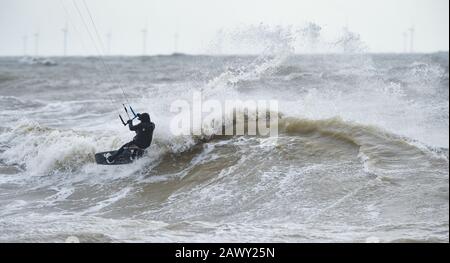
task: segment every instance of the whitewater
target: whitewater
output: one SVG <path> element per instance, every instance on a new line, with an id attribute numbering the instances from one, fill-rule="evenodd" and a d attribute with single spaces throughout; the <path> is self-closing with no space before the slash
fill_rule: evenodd
<path id="1" fill-rule="evenodd" d="M 251 56 L 205 56 L 183 55 L 135 57 L 103 57 L 104 61 L 113 71 L 112 75 L 106 74 L 99 57 L 62 57 L 48 58 L 53 63 L 36 63 L 14 57 L 0 57 L 0 242 L 65 242 L 69 236 L 85 242 L 449 242 L 449 72 L 448 53 L 418 54 L 339 54 L 295 55 L 289 52 L 275 55 Z M 275 144 L 270 136 L 177 136 L 170 133 L 170 122 L 174 115 L 169 109 L 172 102 L 179 99 L 191 100 L 195 91 L 201 91 L 207 99 L 278 100 L 278 136 Z M 116 149 L 134 136 L 118 120 L 124 98 L 121 86 L 136 111 L 149 113 L 156 126 L 153 143 L 143 157 L 131 165 L 103 166 L 95 164 L 94 153 Z"/>

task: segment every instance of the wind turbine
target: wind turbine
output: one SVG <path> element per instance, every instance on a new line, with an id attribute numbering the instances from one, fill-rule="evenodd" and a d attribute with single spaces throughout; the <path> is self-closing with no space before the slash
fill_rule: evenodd
<path id="1" fill-rule="evenodd" d="M 142 45 L 143 43 L 143 56 L 145 56 L 147 51 L 146 48 L 147 50 L 147 35 L 148 33 L 147 24 L 143 30 L 141 30 L 143 39 Z"/>
<path id="2" fill-rule="evenodd" d="M 34 33 L 34 38 L 35 42 L 34 45 L 35 45 L 34 49 L 35 49 L 34 51 L 36 58 L 39 54 L 39 39 L 40 35 L 39 32 L 35 32 L 37 33 Z"/>
<path id="3" fill-rule="evenodd" d="M 174 53 L 175 55 L 178 51 L 179 37 L 179 22 L 177 19 L 176 24 L 174 36 Z"/>
<path id="4" fill-rule="evenodd" d="M 402 37 L 403 35 L 403 52 L 406 53 L 407 53 L 407 48 L 408 34 L 407 32 L 403 32 Z"/>
<path id="5" fill-rule="evenodd" d="M 68 29 L 67 20 L 63 29 L 62 27 L 63 37 L 63 55 L 66 56 L 67 54 L 67 47 L 68 33 Z"/>
<path id="6" fill-rule="evenodd" d="M 107 54 L 110 55 L 111 55 L 111 42 L 112 36 L 111 32 L 109 32 L 106 34 L 107 44 Z"/>
<path id="7" fill-rule="evenodd" d="M 27 48 L 28 36 L 26 35 L 25 34 L 22 38 L 23 44 L 23 56 L 27 56 Z"/>
<path id="8" fill-rule="evenodd" d="M 410 52 L 413 53 L 414 51 L 414 37 L 415 29 L 413 25 L 410 29 L 409 27 L 410 37 Z"/>

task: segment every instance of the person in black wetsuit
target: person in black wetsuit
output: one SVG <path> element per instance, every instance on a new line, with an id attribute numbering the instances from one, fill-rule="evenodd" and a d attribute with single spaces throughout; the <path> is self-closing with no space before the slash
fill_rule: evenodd
<path id="1" fill-rule="evenodd" d="M 137 125 L 133 126 L 132 120 L 130 120 L 126 123 L 129 125 L 129 129 L 136 132 L 136 135 L 133 140 L 125 144 L 113 155 L 108 157 L 108 162 L 112 162 L 123 152 L 125 148 L 133 147 L 137 147 L 141 149 L 145 149 L 149 147 L 152 141 L 153 133 L 155 127 L 155 123 L 151 122 L 150 117 L 148 113 L 143 113 L 141 114 L 137 114 L 138 118 L 141 122 Z"/>

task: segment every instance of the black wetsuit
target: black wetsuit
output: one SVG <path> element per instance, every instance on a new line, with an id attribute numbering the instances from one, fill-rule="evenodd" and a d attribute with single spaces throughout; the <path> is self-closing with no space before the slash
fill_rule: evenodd
<path id="1" fill-rule="evenodd" d="M 150 146 L 151 142 L 152 142 L 153 132 L 155 128 L 155 124 L 152 122 L 142 122 L 135 126 L 130 121 L 129 128 L 130 130 L 136 132 L 136 136 L 133 139 L 132 143 L 133 143 L 140 148 L 144 149 Z"/>
<path id="2" fill-rule="evenodd" d="M 125 144 L 112 156 L 108 159 L 111 161 L 113 160 L 123 152 L 125 148 L 132 147 L 136 146 L 142 149 L 146 149 L 147 148 L 151 145 L 153 134 L 153 132 L 155 128 L 155 124 L 149 120 L 147 121 L 142 121 L 137 125 L 133 126 L 132 121 L 129 124 L 129 129 L 136 132 L 136 136 L 133 139 L 133 140 Z"/>

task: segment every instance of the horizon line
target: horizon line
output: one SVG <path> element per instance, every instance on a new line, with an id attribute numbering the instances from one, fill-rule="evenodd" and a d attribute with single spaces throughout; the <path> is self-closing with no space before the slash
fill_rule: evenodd
<path id="1" fill-rule="evenodd" d="M 78 57 L 147 57 L 170 56 L 229 56 L 257 56 L 262 55 L 257 53 L 252 54 L 250 53 L 244 54 L 226 53 L 222 54 L 204 53 L 193 53 L 176 52 L 172 53 L 148 54 L 143 55 L 135 54 L 117 54 L 105 55 L 89 54 L 85 55 L 81 54 L 73 55 L 51 55 L 53 54 L 45 55 L 19 55 L 15 54 L 11 55 L 6 55 L 0 54 L 0 57 L 6 58 L 7 57 L 14 57 L 23 58 L 27 57 L 34 58 L 55 58 Z M 404 55 L 425 54 L 450 53 L 450 50 L 438 50 L 436 51 L 428 51 L 406 52 L 356 52 L 352 53 L 338 52 L 328 52 L 300 53 L 294 53 L 290 55 L 349 55 L 378 54 L 391 54 Z M 267 54 L 267 56 L 277 55 L 275 54 Z"/>

